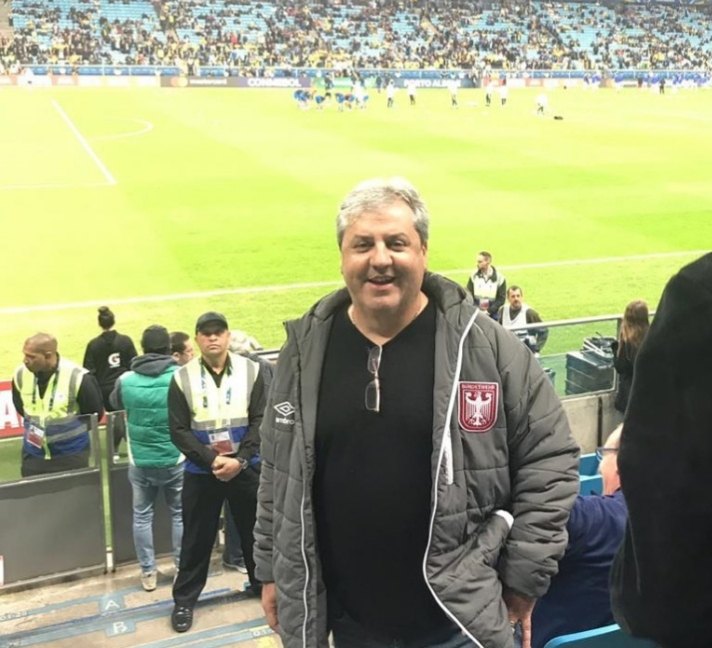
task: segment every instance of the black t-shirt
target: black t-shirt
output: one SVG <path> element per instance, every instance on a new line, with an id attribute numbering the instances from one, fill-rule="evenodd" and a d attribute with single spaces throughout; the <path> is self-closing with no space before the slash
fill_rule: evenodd
<path id="1" fill-rule="evenodd" d="M 379 636 L 407 638 L 437 630 L 450 623 L 427 587 L 422 569 L 429 531 L 432 479 L 431 475 L 435 333 L 435 307 L 431 302 L 410 325 L 383 346 L 380 368 L 381 410 L 379 414 L 365 409 L 365 387 L 374 378 L 367 368 L 368 351 L 375 345 L 358 331 L 344 310 L 334 318 L 321 378 L 316 431 L 316 469 L 314 491 L 319 548 L 332 618 L 340 607 L 362 626 Z"/>
<path id="2" fill-rule="evenodd" d="M 116 381 L 122 374 L 130 369 L 131 362 L 137 355 L 134 344 L 130 337 L 112 330 L 105 331 L 88 343 L 84 357 L 83 366 L 95 376 L 102 392 L 105 404 L 108 408 L 108 397 L 113 389 Z"/>

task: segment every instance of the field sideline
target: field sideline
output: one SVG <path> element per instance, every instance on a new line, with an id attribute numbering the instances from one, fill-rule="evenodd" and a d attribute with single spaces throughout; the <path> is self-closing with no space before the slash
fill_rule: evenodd
<path id="1" fill-rule="evenodd" d="M 564 116 L 563 122 L 533 116 L 535 91 L 512 90 L 508 107 L 483 110 L 481 90 L 461 91 L 459 110 L 451 110 L 446 90 L 419 91 L 417 108 L 407 107 L 405 93 L 397 94 L 395 110 L 386 110 L 384 95 L 373 94 L 368 111 L 299 111 L 286 90 L 20 89 L 0 90 L 2 156 L 0 160 L 0 252 L 6 276 L 0 296 L 0 378 L 8 377 L 19 359 L 23 339 L 39 329 L 58 335 L 61 352 L 80 361 L 86 341 L 96 333 L 96 300 L 115 303 L 119 329 L 137 338 L 144 326 L 156 322 L 191 331 L 196 315 L 210 308 L 222 309 L 236 326 L 250 331 L 268 348 L 283 342 L 282 321 L 299 314 L 340 280 L 333 225 L 340 198 L 357 182 L 371 176 L 404 175 L 421 189 L 432 214 L 430 267 L 437 270 L 457 269 L 451 278 L 463 283 L 479 249 L 489 249 L 511 282 L 523 285 L 527 300 L 549 320 L 619 312 L 631 298 L 645 297 L 654 305 L 669 275 L 712 242 L 712 184 L 708 180 L 712 92 L 688 91 L 660 96 L 651 92 L 559 90 L 550 92 L 551 110 Z"/>

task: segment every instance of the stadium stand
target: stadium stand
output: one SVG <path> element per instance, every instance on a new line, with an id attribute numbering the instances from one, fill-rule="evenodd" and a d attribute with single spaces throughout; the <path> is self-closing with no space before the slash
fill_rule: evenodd
<path id="1" fill-rule="evenodd" d="M 348 5 L 302 4 L 228 0 L 48 0 L 12 0 L 9 21 L 15 34 L 0 41 L 0 57 L 6 65 L 13 63 L 176 64 L 176 59 L 194 60 L 202 66 L 395 68 L 410 69 L 440 68 L 528 70 L 544 69 L 577 70 L 600 68 L 682 69 L 705 68 L 712 64 L 712 20 L 705 6 L 612 3 L 506 3 L 485 8 L 476 2 L 443 3 L 425 8 L 382 1 Z"/>

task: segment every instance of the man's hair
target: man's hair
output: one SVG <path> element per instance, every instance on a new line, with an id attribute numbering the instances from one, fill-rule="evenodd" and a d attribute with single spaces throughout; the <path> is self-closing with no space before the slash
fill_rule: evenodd
<path id="1" fill-rule="evenodd" d="M 57 352 L 58 346 L 56 338 L 50 334 L 42 332 L 38 332 L 27 339 L 25 344 L 30 346 L 35 352 L 42 353 L 49 353 L 56 354 Z"/>
<path id="2" fill-rule="evenodd" d="M 180 331 L 175 331 L 170 334 L 170 349 L 171 353 L 184 353 L 186 349 L 186 342 L 191 338 L 187 333 Z"/>
<path id="3" fill-rule="evenodd" d="M 483 250 L 478 253 L 478 256 L 482 256 L 483 257 L 489 262 L 491 262 L 492 258 L 492 256 L 490 252 L 486 251 Z"/>
<path id="4" fill-rule="evenodd" d="M 103 306 L 98 309 L 98 322 L 101 328 L 108 329 L 112 328 L 115 324 L 115 317 L 112 311 L 107 306 Z"/>
<path id="5" fill-rule="evenodd" d="M 427 208 L 417 189 L 406 179 L 396 177 L 388 179 L 382 179 L 378 178 L 365 181 L 359 184 L 350 191 L 341 203 L 336 223 L 338 245 L 341 249 L 345 232 L 348 226 L 354 223 L 364 212 L 371 211 L 377 212 L 399 201 L 404 202 L 413 212 L 413 224 L 420 238 L 421 244 L 426 244 L 429 236 L 429 216 Z"/>
<path id="6" fill-rule="evenodd" d="M 507 295 L 514 291 L 519 291 L 523 296 L 523 291 L 521 287 L 517 285 L 511 285 L 507 290 Z"/>

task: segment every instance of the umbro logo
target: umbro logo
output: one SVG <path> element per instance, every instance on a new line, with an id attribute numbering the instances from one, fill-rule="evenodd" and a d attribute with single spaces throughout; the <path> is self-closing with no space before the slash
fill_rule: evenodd
<path id="1" fill-rule="evenodd" d="M 294 414 L 295 410 L 292 404 L 287 401 L 274 405 L 274 410 L 282 415 L 275 418 L 275 423 L 280 423 L 288 425 L 294 425 L 295 419 L 290 415 Z"/>
<path id="2" fill-rule="evenodd" d="M 273 407 L 276 411 L 284 416 L 288 416 L 293 413 L 294 413 L 295 409 L 287 400 L 283 402 L 278 404 Z"/>

